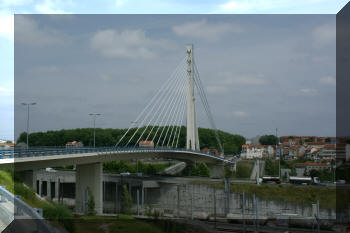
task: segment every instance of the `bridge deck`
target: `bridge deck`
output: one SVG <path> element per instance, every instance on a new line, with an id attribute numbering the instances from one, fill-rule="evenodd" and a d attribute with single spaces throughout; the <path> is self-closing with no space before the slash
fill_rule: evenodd
<path id="1" fill-rule="evenodd" d="M 17 170 L 22 164 L 33 168 L 38 167 L 34 164 L 47 161 L 51 163 L 45 164 L 48 166 L 59 166 L 63 165 L 91 163 L 133 159 L 156 158 L 163 158 L 184 161 L 190 161 L 194 162 L 201 161 L 209 163 L 217 163 L 232 164 L 235 162 L 213 154 L 199 151 L 188 150 L 181 148 L 127 148 L 105 147 L 92 148 L 88 147 L 74 148 L 65 148 L 62 147 L 58 148 L 40 148 L 25 150 L 4 150 L 0 151 L 0 165 L 9 165 L 15 162 Z M 40 167 L 44 167 L 43 163 Z"/>

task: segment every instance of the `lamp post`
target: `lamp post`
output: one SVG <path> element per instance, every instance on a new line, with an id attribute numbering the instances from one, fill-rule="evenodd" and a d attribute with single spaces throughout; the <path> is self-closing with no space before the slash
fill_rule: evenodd
<path id="1" fill-rule="evenodd" d="M 279 168 L 278 169 L 279 177 L 281 180 L 281 169 L 280 165 L 281 159 L 281 152 L 280 150 L 279 157 Z M 277 131 L 278 133 L 278 128 L 276 128 L 276 156 L 277 154 L 277 148 L 279 144 L 278 135 Z"/>
<path id="2" fill-rule="evenodd" d="M 96 121 L 96 117 L 102 115 L 98 113 L 91 113 L 88 115 L 93 116 L 93 121 L 94 133 L 93 138 L 94 136 L 94 149 L 95 147 L 95 137 L 96 139 L 95 135 L 96 131 L 95 125 Z"/>
<path id="3" fill-rule="evenodd" d="M 27 128 L 26 132 L 27 132 L 26 138 L 27 150 L 29 147 L 29 110 L 30 106 L 36 105 L 36 103 L 34 102 L 30 103 L 20 103 L 24 106 L 27 106 Z"/>

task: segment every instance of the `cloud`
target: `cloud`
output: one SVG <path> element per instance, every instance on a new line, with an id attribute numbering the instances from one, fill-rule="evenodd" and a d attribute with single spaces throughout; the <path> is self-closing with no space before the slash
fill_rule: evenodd
<path id="1" fill-rule="evenodd" d="M 14 32 L 14 19 L 13 15 L 0 15 L 0 37 L 3 37 L 10 40 L 13 40 Z"/>
<path id="2" fill-rule="evenodd" d="M 57 32 L 49 30 L 45 30 L 44 28 L 40 28 L 37 22 L 30 17 L 28 16 L 20 15 L 16 15 L 15 20 L 15 42 L 17 42 L 28 45 L 33 46 L 42 46 L 55 44 L 63 42 L 62 41 L 62 35 L 58 36 L 57 37 Z"/>
<path id="3" fill-rule="evenodd" d="M 220 83 L 223 85 L 264 85 L 268 83 L 268 80 L 265 79 L 263 74 L 259 73 L 253 74 L 241 74 L 237 75 L 230 72 L 222 72 L 217 75 L 222 78 L 221 79 Z"/>
<path id="4" fill-rule="evenodd" d="M 32 2 L 31 0 L 1 0 L 0 5 L 0 6 L 4 8 L 13 6 L 17 6 L 24 5 L 28 4 Z"/>
<path id="5" fill-rule="evenodd" d="M 0 87 L 0 96 L 13 96 L 13 89 L 11 90 L 7 88 L 3 87 Z"/>
<path id="6" fill-rule="evenodd" d="M 67 6 L 71 5 L 71 3 L 70 1 L 52 0 L 45 0 L 40 3 L 35 5 L 34 8 L 37 12 L 47 14 L 59 14 L 70 13 L 66 11 L 62 9 L 67 7 Z"/>
<path id="7" fill-rule="evenodd" d="M 92 49 L 98 52 L 107 57 L 124 58 L 140 58 L 147 59 L 156 57 L 157 53 L 156 52 L 157 49 L 172 49 L 172 45 L 169 41 L 163 40 L 151 39 L 147 37 L 144 31 L 140 30 L 127 30 L 121 31 L 108 29 L 106 30 L 102 30 L 95 33 L 90 40 L 90 45 Z"/>
<path id="8" fill-rule="evenodd" d="M 232 90 L 233 87 L 238 86 L 259 86 L 268 84 L 269 82 L 265 77 L 264 75 L 260 73 L 254 74 L 234 74 L 231 72 L 220 72 L 219 74 L 218 72 L 218 77 L 215 82 L 207 88 L 208 93 L 213 94 L 218 94 L 225 93 L 231 90 Z"/>
<path id="9" fill-rule="evenodd" d="M 42 66 L 36 67 L 31 69 L 30 71 L 36 73 L 50 73 L 57 72 L 58 70 L 57 66 L 51 65 L 47 66 Z"/>
<path id="10" fill-rule="evenodd" d="M 348 1 L 344 0 L 338 1 L 337 4 L 330 4 L 328 0 L 306 0 L 308 1 L 300 0 L 230 0 L 226 2 L 218 5 L 216 12 L 233 13 L 277 13 L 281 14 L 292 13 L 328 13 L 328 14 L 333 12 L 333 14 L 337 13 L 346 3 Z"/>
<path id="11" fill-rule="evenodd" d="M 199 39 L 211 42 L 220 40 L 223 36 L 228 34 L 231 33 L 239 33 L 243 31 L 242 28 L 237 25 L 230 23 L 209 23 L 205 20 L 200 20 L 202 21 L 198 21 L 188 22 L 181 25 L 174 26 L 172 29 L 175 34 L 179 36 L 187 37 L 192 38 Z"/>
<path id="12" fill-rule="evenodd" d="M 324 84 L 335 85 L 336 85 L 336 78 L 332 76 L 327 76 L 325 77 L 324 77 L 320 79 L 320 83 Z"/>
<path id="13" fill-rule="evenodd" d="M 314 40 L 314 44 L 319 47 L 323 47 L 323 46 L 331 44 L 331 45 L 335 45 L 336 39 L 336 27 L 335 23 L 333 24 L 324 24 L 316 27 L 312 32 L 313 40 Z"/>
<path id="14" fill-rule="evenodd" d="M 128 1 L 126 0 L 116 0 L 115 4 L 118 8 L 119 7 L 123 5 Z"/>
<path id="15" fill-rule="evenodd" d="M 227 87 L 218 85 L 211 85 L 206 88 L 208 93 L 211 94 L 218 94 L 226 92 L 228 89 Z"/>
<path id="16" fill-rule="evenodd" d="M 223 12 L 242 12 L 240 13 L 247 12 L 263 12 L 267 10 L 279 9 L 280 10 L 284 8 L 288 8 L 288 6 L 296 5 L 294 1 L 278 0 L 269 1 L 267 0 L 231 0 L 219 5 L 219 10 Z"/>
<path id="17" fill-rule="evenodd" d="M 220 9 L 226 11 L 244 11 L 252 9 L 255 6 L 252 3 L 252 1 L 233 1 L 229 1 L 220 5 L 219 6 Z"/>
<path id="18" fill-rule="evenodd" d="M 317 95 L 318 91 L 316 89 L 310 88 L 304 88 L 299 90 L 302 95 L 307 96 L 313 96 Z"/>
<path id="19" fill-rule="evenodd" d="M 248 114 L 246 112 L 240 111 L 233 111 L 232 114 L 233 117 L 246 117 Z"/>

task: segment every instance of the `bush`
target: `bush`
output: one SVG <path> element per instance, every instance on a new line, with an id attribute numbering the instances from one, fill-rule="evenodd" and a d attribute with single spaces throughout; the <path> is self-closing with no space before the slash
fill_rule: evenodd
<path id="1" fill-rule="evenodd" d="M 236 172 L 232 175 L 237 178 L 249 178 L 254 165 L 254 161 L 250 160 L 242 160 L 237 162 Z"/>
<path id="2" fill-rule="evenodd" d="M 119 220 L 133 220 L 134 218 L 132 216 L 123 214 L 119 214 L 115 217 Z"/>
<path id="3" fill-rule="evenodd" d="M 210 170 L 205 163 L 201 162 L 198 166 L 198 175 L 202 177 L 209 177 L 210 175 Z"/>
<path id="4" fill-rule="evenodd" d="M 69 232 L 74 232 L 73 216 L 71 212 L 66 206 L 58 204 L 50 203 L 45 203 L 40 206 L 43 210 L 43 217 L 48 220 L 51 221 L 56 221 L 63 225 Z"/>
<path id="5" fill-rule="evenodd" d="M 91 216 L 95 215 L 96 213 L 95 208 L 95 204 L 94 197 L 90 188 L 90 187 L 87 188 L 88 194 L 88 200 L 87 204 L 88 208 L 88 212 L 87 214 Z"/>
<path id="6" fill-rule="evenodd" d="M 132 200 L 127 188 L 127 187 L 124 183 L 123 188 L 123 212 L 126 214 L 131 214 Z"/>

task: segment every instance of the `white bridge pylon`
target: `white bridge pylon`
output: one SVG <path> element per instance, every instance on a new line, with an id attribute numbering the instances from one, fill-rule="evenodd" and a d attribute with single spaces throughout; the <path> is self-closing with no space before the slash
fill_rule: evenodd
<path id="1" fill-rule="evenodd" d="M 187 150 L 199 151 L 200 147 L 196 115 L 195 98 L 196 93 L 200 98 L 202 103 L 210 124 L 215 133 L 216 138 L 221 151 L 223 151 L 221 144 L 203 87 L 194 58 L 193 49 L 193 45 L 186 45 L 186 55 L 181 61 L 170 76 L 170 77 L 160 88 L 119 140 L 115 147 L 136 147 L 140 141 L 145 141 L 158 149 L 159 147 L 176 148 L 186 146 Z M 185 137 L 185 124 L 186 126 L 186 142 L 182 139 Z"/>
<path id="2" fill-rule="evenodd" d="M 193 51 L 193 45 L 187 45 L 187 69 L 188 79 L 187 100 L 187 124 L 186 145 L 186 149 L 195 150 L 200 150 L 197 124 L 195 107 L 194 82 L 194 72 Z"/>

